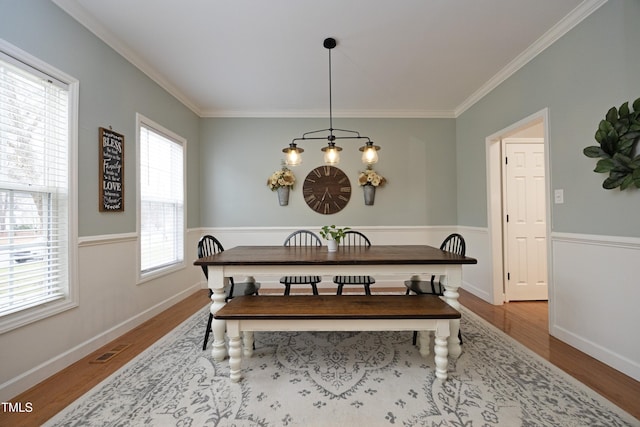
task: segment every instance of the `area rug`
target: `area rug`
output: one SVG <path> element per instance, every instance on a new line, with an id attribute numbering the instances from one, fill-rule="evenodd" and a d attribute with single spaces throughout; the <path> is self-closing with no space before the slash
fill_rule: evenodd
<path id="1" fill-rule="evenodd" d="M 433 354 L 424 359 L 412 343 L 412 332 L 256 332 L 254 357 L 242 360 L 243 378 L 239 383 L 230 383 L 228 361 L 212 362 L 210 350 L 202 351 L 201 346 L 208 312 L 207 306 L 49 421 L 45 426 L 172 426 L 189 427 L 212 426 L 367 426 L 450 426 L 454 427 L 521 426 L 640 426 L 639 421 L 528 350 L 463 307 L 463 352 L 458 360 L 449 359 L 449 380 L 442 382 L 435 378 Z"/>

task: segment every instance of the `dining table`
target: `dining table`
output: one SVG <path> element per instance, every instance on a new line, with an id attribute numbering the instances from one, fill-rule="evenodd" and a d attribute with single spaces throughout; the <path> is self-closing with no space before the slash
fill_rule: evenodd
<path id="1" fill-rule="evenodd" d="M 226 304 L 225 286 L 231 277 L 238 276 L 319 275 L 330 280 L 336 275 L 360 275 L 402 277 L 406 279 L 417 276 L 424 277 L 426 281 L 433 275 L 440 275 L 445 289 L 443 299 L 456 310 L 460 307 L 458 300 L 458 290 L 462 283 L 462 265 L 478 264 L 475 258 L 444 251 L 428 245 L 373 245 L 369 247 L 340 247 L 331 253 L 326 246 L 309 246 L 297 247 L 275 246 L 237 246 L 216 254 L 200 258 L 194 261 L 194 265 L 207 267 L 208 271 L 207 285 L 212 292 L 211 297 L 212 301 L 210 310 L 213 315 Z M 211 354 L 214 360 L 221 361 L 228 355 L 225 341 L 226 323 L 223 319 L 213 319 L 212 325 L 213 339 Z M 462 353 L 458 336 L 460 319 L 451 319 L 450 324 L 450 335 L 448 341 L 448 352 L 450 357 L 457 357 Z"/>

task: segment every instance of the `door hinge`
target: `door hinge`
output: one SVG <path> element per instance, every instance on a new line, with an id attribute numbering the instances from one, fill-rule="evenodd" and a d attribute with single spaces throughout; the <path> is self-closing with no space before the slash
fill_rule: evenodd
<path id="1" fill-rule="evenodd" d="M 508 157 L 505 157 L 505 164 L 508 164 Z"/>
<path id="2" fill-rule="evenodd" d="M 510 280 L 510 274 L 508 271 L 507 276 L 507 280 Z"/>
<path id="3" fill-rule="evenodd" d="M 509 216 L 507 213 L 506 218 L 506 222 L 509 222 Z"/>

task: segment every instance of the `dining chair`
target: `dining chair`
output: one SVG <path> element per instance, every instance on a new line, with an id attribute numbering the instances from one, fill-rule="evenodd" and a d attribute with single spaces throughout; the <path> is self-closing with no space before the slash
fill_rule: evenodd
<path id="1" fill-rule="evenodd" d="M 228 283 L 225 287 L 225 302 L 236 296 L 243 295 L 257 295 L 261 284 L 250 280 L 240 283 L 234 283 L 233 277 L 229 277 Z M 197 256 L 200 258 L 223 252 L 224 248 L 218 239 L 210 235 L 205 235 L 199 240 L 197 248 Z M 209 313 L 209 317 L 205 334 L 203 346 L 203 350 L 207 350 L 206 349 L 212 326 L 213 314 Z M 208 280 L 208 268 L 205 264 L 201 266 L 206 279 Z M 212 296 L 213 291 L 209 288 L 209 297 Z"/>
<path id="2" fill-rule="evenodd" d="M 314 233 L 308 230 L 298 230 L 289 235 L 284 242 L 284 247 L 297 247 L 314 246 L 318 247 L 322 246 L 321 239 Z M 311 285 L 312 289 L 313 295 L 318 295 L 317 285 L 321 280 L 321 276 L 311 275 L 313 276 L 284 276 L 280 278 L 280 281 L 285 287 L 284 295 L 290 295 L 291 287 L 293 285 Z"/>
<path id="3" fill-rule="evenodd" d="M 440 296 L 444 296 L 444 287 L 441 282 L 443 276 L 438 276 L 437 281 L 435 275 L 432 275 L 430 281 L 412 280 L 414 279 L 408 280 L 404 282 L 406 288 L 406 295 L 408 295 L 412 292 L 416 294 L 432 294 Z M 440 246 L 441 250 L 465 256 L 466 251 L 466 245 L 463 236 L 457 233 L 453 233 L 446 237 Z M 417 338 L 417 332 L 414 332 L 413 340 L 413 344 L 416 344 Z M 462 344 L 462 338 L 460 330 L 458 337 Z"/>
<path id="4" fill-rule="evenodd" d="M 335 277 L 334 275 L 333 282 L 338 285 L 337 290 L 337 295 L 342 295 L 344 286 L 347 285 L 359 285 L 364 286 L 365 294 L 367 295 L 371 295 L 370 286 L 375 283 L 375 279 L 370 276 L 356 276 L 340 275 Z M 371 247 L 371 242 L 363 233 L 353 230 L 347 230 L 340 243 L 341 247 L 347 250 L 350 248 L 354 248 Z"/>

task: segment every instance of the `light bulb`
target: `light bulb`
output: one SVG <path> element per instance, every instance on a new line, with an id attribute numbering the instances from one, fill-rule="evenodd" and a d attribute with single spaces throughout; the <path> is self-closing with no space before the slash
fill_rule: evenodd
<path id="1" fill-rule="evenodd" d="M 296 166 L 300 164 L 301 162 L 301 157 L 297 150 L 293 149 L 290 149 L 286 155 L 286 159 L 285 163 L 289 166 Z"/>
<path id="2" fill-rule="evenodd" d="M 332 148 L 327 148 L 325 151 L 324 157 L 324 161 L 326 164 L 333 165 L 338 164 L 340 160 L 340 156 L 338 150 L 334 147 L 330 147 Z"/>
<path id="3" fill-rule="evenodd" d="M 375 148 L 371 147 L 367 147 L 363 152 L 362 157 L 362 162 L 366 164 L 373 164 L 378 162 L 378 156 L 377 151 Z"/>

